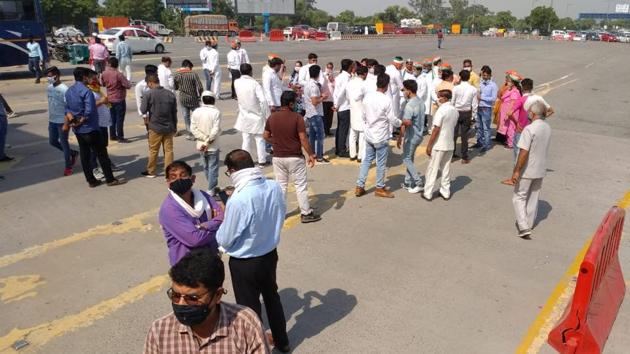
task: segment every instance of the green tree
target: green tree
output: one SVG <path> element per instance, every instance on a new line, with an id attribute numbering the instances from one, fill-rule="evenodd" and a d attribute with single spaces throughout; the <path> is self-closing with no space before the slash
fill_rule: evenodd
<path id="1" fill-rule="evenodd" d="M 175 34 L 180 35 L 184 33 L 183 19 L 182 14 L 178 9 L 173 8 L 169 8 L 163 10 L 160 15 L 160 19 L 162 24 L 163 24 L 168 28 L 173 30 Z"/>
<path id="2" fill-rule="evenodd" d="M 347 24 L 352 25 L 355 23 L 355 19 L 356 17 L 354 12 L 350 10 L 345 10 L 340 13 L 336 16 L 335 20 L 339 22 L 342 22 Z"/>
<path id="3" fill-rule="evenodd" d="M 512 15 L 511 11 L 501 11 L 496 13 L 495 23 L 496 27 L 501 28 L 509 29 L 513 28 L 514 25 L 517 20 L 517 18 L 516 17 Z"/>
<path id="4" fill-rule="evenodd" d="M 449 0 L 450 5 L 452 14 L 452 22 L 459 23 L 463 25 L 467 17 L 468 11 L 468 0 Z"/>
<path id="5" fill-rule="evenodd" d="M 414 11 L 416 16 L 421 18 L 425 23 L 429 23 L 438 21 L 442 19 L 444 14 L 444 10 L 441 5 L 442 0 L 409 0 L 408 3 L 409 7 Z"/>
<path id="6" fill-rule="evenodd" d="M 476 32 L 483 29 L 483 30 L 488 29 L 481 26 L 485 23 L 489 23 L 489 21 L 485 18 L 491 14 L 489 10 L 486 6 L 478 4 L 474 4 L 465 8 L 465 19 L 462 23 L 462 26 L 466 28 L 470 28 L 472 33 L 472 31 Z"/>
<path id="7" fill-rule="evenodd" d="M 318 9 L 312 9 L 314 10 L 309 10 L 307 16 L 308 20 L 308 24 L 309 24 L 314 27 L 325 27 L 327 24 L 332 18 L 326 11 Z"/>
<path id="8" fill-rule="evenodd" d="M 406 7 L 402 6 L 395 5 L 389 6 L 383 12 L 379 12 L 373 16 L 384 22 L 393 23 L 400 26 L 400 20 L 404 18 L 411 18 L 416 17 L 414 13 Z"/>
<path id="9" fill-rule="evenodd" d="M 97 0 L 42 0 L 41 4 L 43 12 L 46 28 L 50 29 L 53 27 L 60 27 L 64 25 L 73 24 L 78 28 L 87 29 L 89 18 L 95 16 L 99 7 Z"/>
<path id="10" fill-rule="evenodd" d="M 551 30 L 555 25 L 558 21 L 558 17 L 555 12 L 553 8 L 544 6 L 538 6 L 532 10 L 529 16 L 525 19 L 529 25 L 533 29 L 538 29 L 542 35 L 549 35 Z"/>
<path id="11" fill-rule="evenodd" d="M 576 28 L 575 23 L 572 18 L 568 17 L 558 20 L 555 26 L 558 28 L 563 29 L 567 29 L 567 30 Z"/>
<path id="12" fill-rule="evenodd" d="M 158 20 L 163 9 L 163 4 L 161 0 L 106 0 L 104 4 L 105 6 L 105 14 L 108 16 L 118 16 L 129 17 L 133 19 L 152 20 Z"/>
<path id="13" fill-rule="evenodd" d="M 581 30 L 586 30 L 590 29 L 594 27 L 596 23 L 595 20 L 591 19 L 579 19 L 575 21 L 575 23 L 576 29 Z"/>

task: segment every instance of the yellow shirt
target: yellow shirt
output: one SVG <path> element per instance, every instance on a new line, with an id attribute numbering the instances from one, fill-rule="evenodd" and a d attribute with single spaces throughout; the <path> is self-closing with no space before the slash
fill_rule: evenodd
<path id="1" fill-rule="evenodd" d="M 469 83 L 473 86 L 477 88 L 479 88 L 480 80 L 480 76 L 473 71 L 471 71 L 470 74 Z"/>

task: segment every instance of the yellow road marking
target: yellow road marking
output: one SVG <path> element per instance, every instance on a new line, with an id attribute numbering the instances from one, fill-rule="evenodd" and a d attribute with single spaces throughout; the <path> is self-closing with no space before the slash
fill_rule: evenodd
<path id="1" fill-rule="evenodd" d="M 33 290 L 46 282 L 38 275 L 23 275 L 21 276 L 11 276 L 6 278 L 0 279 L 0 284 L 4 285 L 0 289 L 0 300 L 6 303 L 16 301 L 35 296 L 37 292 Z"/>
<path id="2" fill-rule="evenodd" d="M 169 282 L 169 276 L 163 275 L 154 277 L 148 281 L 126 291 L 121 294 L 90 307 L 78 313 L 66 316 L 47 323 L 43 323 L 30 328 L 21 329 L 17 328 L 12 329 L 8 334 L 0 338 L 0 353 L 14 353 L 11 346 L 16 340 L 24 339 L 29 342 L 29 348 L 38 348 L 55 338 L 78 329 L 86 327 L 127 305 L 135 302 L 141 299 L 147 295 L 158 291 Z"/>
<path id="3" fill-rule="evenodd" d="M 580 265 L 591 243 L 593 235 L 591 235 L 576 256 L 556 286 L 538 315 L 529 328 L 526 334 L 517 348 L 515 353 L 538 353 L 546 341 L 549 333 L 558 320 L 561 316 L 573 292 L 575 284 L 574 280 L 578 273 Z M 617 206 L 625 209 L 630 206 L 630 190 L 617 202 Z"/>
<path id="4" fill-rule="evenodd" d="M 0 257 L 0 268 L 28 259 L 34 258 L 52 250 L 80 241 L 100 236 L 106 236 L 127 233 L 133 231 L 147 231 L 151 229 L 151 226 L 143 222 L 144 219 L 155 216 L 157 212 L 157 208 L 152 210 L 134 215 L 130 217 L 120 220 L 120 223 L 116 225 L 110 224 L 100 225 L 82 232 L 76 233 L 68 237 L 37 245 L 27 248 L 17 253 L 7 255 Z"/>

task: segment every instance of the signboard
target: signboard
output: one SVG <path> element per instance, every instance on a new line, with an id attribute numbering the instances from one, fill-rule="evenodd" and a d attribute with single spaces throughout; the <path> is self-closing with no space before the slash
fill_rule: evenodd
<path id="1" fill-rule="evenodd" d="M 295 6 L 296 0 L 235 0 L 236 12 L 239 14 L 252 14 L 287 15 L 295 15 Z"/>
<path id="2" fill-rule="evenodd" d="M 190 8 L 192 7 L 199 8 L 203 8 L 207 11 L 208 9 L 212 9 L 212 0 L 166 0 L 166 6 L 169 7 Z"/>
<path id="3" fill-rule="evenodd" d="M 630 11 L 630 4 L 616 4 L 615 12 L 618 13 L 629 13 Z"/>

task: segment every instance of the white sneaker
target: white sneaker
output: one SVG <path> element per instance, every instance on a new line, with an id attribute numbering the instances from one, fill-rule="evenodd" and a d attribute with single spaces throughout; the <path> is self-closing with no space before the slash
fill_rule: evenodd
<path id="1" fill-rule="evenodd" d="M 94 177 L 98 180 L 104 179 L 105 177 L 103 173 L 100 168 L 95 168 L 94 170 L 93 168 L 93 173 Z"/>
<path id="2" fill-rule="evenodd" d="M 408 191 L 411 194 L 416 194 L 424 191 L 424 188 L 420 186 L 416 185 L 418 186 L 412 187 L 414 188 L 409 188 Z"/>

